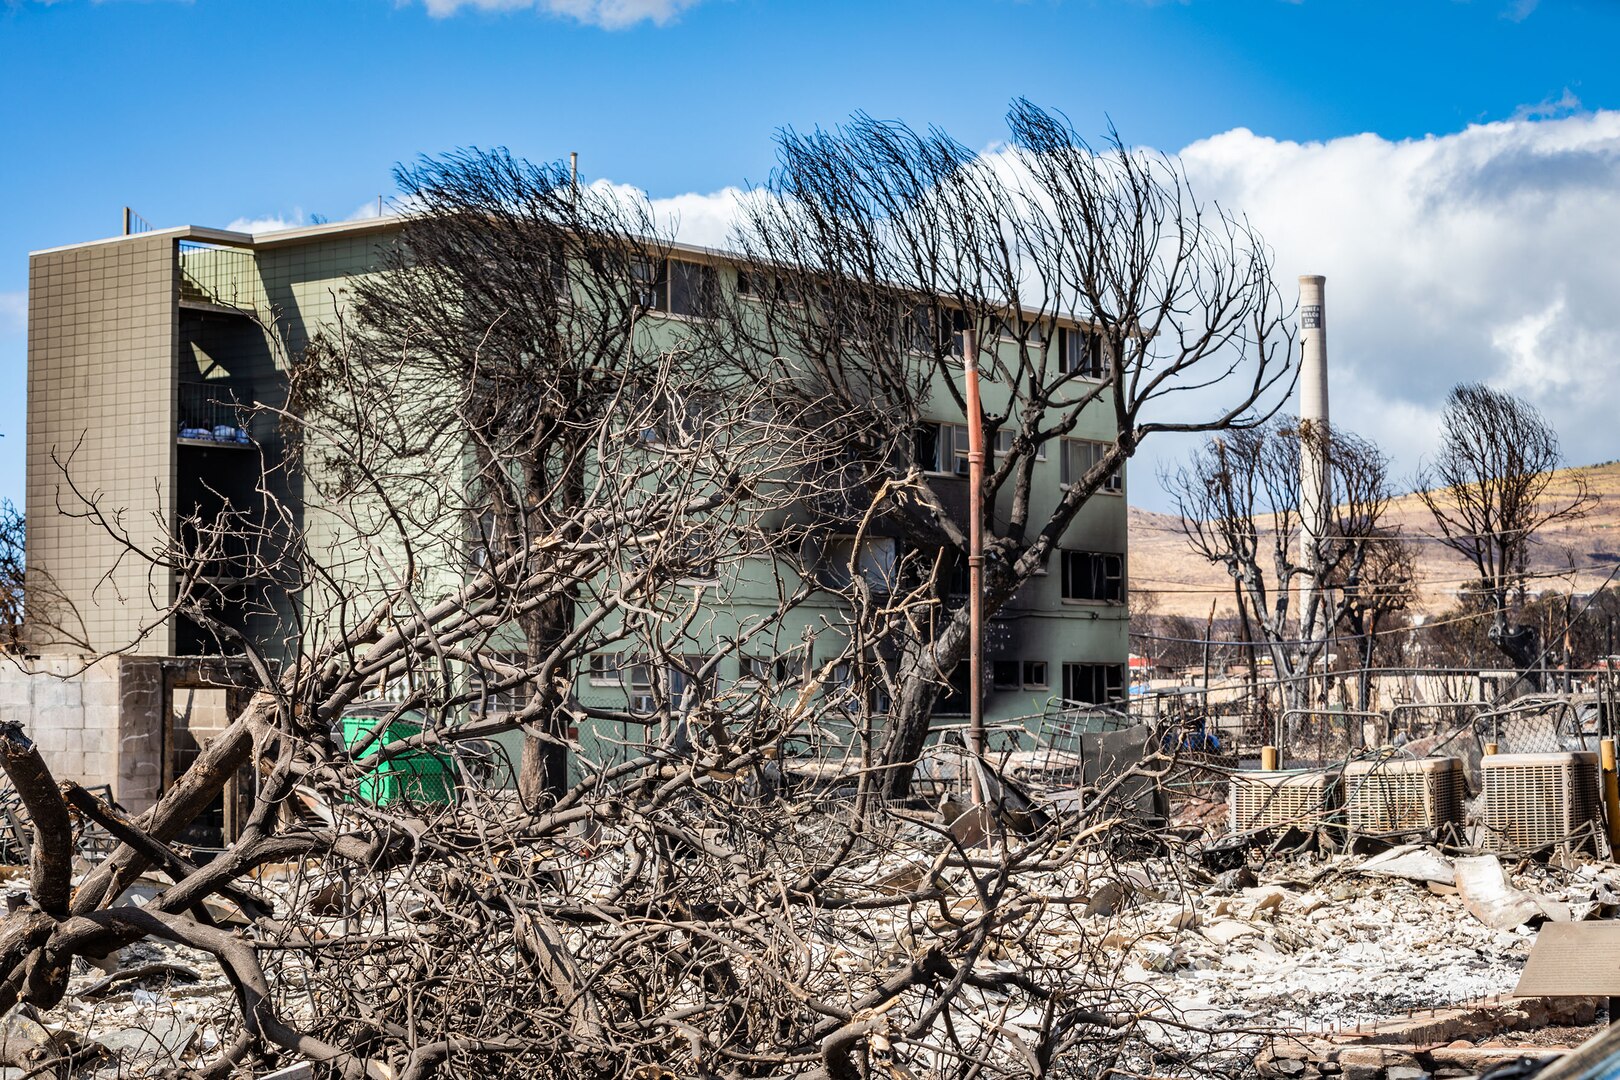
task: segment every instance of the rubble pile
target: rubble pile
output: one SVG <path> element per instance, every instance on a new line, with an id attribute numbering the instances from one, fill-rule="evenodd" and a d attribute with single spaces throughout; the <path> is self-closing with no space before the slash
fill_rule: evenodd
<path id="1" fill-rule="evenodd" d="M 1100 1036 L 1080 1047 L 1057 1075 L 1085 1075 L 1101 1066 L 1158 1075 L 1252 1075 L 1258 1061 L 1269 1076 L 1382 1076 L 1395 1080 L 1472 1075 L 1466 1050 L 1500 1037 L 1499 1029 L 1537 1022 L 1590 1022 L 1591 1016 L 1498 1008 L 1503 1020 L 1466 1026 L 1447 1067 L 1396 1049 L 1357 1055 L 1357 1041 L 1388 1042 L 1386 1025 L 1509 996 L 1541 921 L 1620 916 L 1620 867 L 1592 861 L 1504 866 L 1493 856 L 1450 857 L 1431 847 L 1406 846 L 1376 855 L 1304 856 L 1210 874 L 1189 851 L 1132 858 L 1100 849 L 1053 853 L 999 883 L 988 914 L 973 862 L 939 842 L 938 830 L 912 829 L 903 842 L 853 860 L 833 873 L 833 885 L 867 900 L 931 887 L 931 901 L 808 910 L 794 932 L 806 970 L 823 989 L 843 984 L 854 997 L 876 957 L 890 963 L 920 957 L 944 935 L 984 932 L 978 983 L 963 988 L 966 1020 L 1034 1043 L 1045 1011 L 996 975 L 1035 969 L 1066 981 L 1068 1000 L 1086 1009 Z M 109 1080 L 196 1065 L 230 1039 L 239 1021 L 229 984 L 209 954 L 149 939 L 96 966 L 78 960 L 63 1002 L 48 1011 L 13 1010 L 0 1029 L 0 1071 L 0 1080 L 30 1072 Z M 362 905 L 341 894 L 337 877 L 310 863 L 261 876 L 253 889 L 311 933 L 328 936 L 432 926 L 437 910 L 431 875 L 373 883 Z M 624 853 L 604 834 L 585 857 L 547 859 L 559 890 L 580 899 L 606 895 L 623 870 Z M 282 1014 L 297 1023 L 323 1007 L 312 992 L 300 997 L 297 952 L 280 959 Z M 139 882 L 122 901 L 141 905 L 163 882 Z M 1016 838 L 1004 835 L 985 842 L 1014 864 Z M 24 881 L 12 879 L 11 907 L 27 903 Z M 222 904 L 212 915 L 225 924 L 241 914 Z"/>

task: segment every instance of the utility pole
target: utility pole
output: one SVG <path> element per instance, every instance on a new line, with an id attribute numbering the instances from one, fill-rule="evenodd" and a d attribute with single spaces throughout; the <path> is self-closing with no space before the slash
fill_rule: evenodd
<path id="1" fill-rule="evenodd" d="M 977 370 L 977 329 L 967 328 L 963 333 L 966 415 L 968 433 L 969 491 L 969 585 L 970 627 L 969 748 L 975 760 L 972 764 L 974 805 L 982 805 L 982 793 L 977 762 L 984 756 L 983 695 L 983 508 L 984 453 L 982 411 Z"/>

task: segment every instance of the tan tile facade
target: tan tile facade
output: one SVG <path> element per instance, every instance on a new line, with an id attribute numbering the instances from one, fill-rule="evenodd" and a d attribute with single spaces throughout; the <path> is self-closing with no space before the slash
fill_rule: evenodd
<path id="1" fill-rule="evenodd" d="M 142 547 L 156 543 L 169 519 L 174 481 L 175 354 L 177 326 L 175 245 L 172 236 L 137 237 L 33 255 L 30 264 L 27 475 L 28 561 L 30 576 L 47 575 L 55 590 L 30 588 L 30 595 L 54 591 L 67 598 L 47 620 L 63 627 L 34 626 L 35 640 L 43 651 L 61 651 L 69 638 L 82 635 L 93 651 L 127 646 L 141 635 L 169 594 L 169 575 L 126 553 L 105 527 L 81 516 L 97 499 L 114 528 Z M 159 655 L 172 650 L 172 628 L 162 623 L 141 641 L 137 651 Z"/>

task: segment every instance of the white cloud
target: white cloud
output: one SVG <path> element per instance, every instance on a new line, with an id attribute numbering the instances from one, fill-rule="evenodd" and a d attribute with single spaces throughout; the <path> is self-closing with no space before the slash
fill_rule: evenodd
<path id="1" fill-rule="evenodd" d="M 1528 398 L 1555 423 L 1572 464 L 1615 458 L 1614 417 L 1620 413 L 1620 198 L 1620 111 L 1538 118 L 1527 115 L 1446 135 L 1394 142 L 1368 133 L 1313 144 L 1276 140 L 1240 128 L 1194 143 L 1180 154 L 1198 195 L 1248 216 L 1271 245 L 1285 296 L 1293 298 L 1297 274 L 1326 274 L 1332 408 L 1336 423 L 1376 440 L 1390 453 L 1403 480 L 1433 448 L 1438 416 L 1451 386 L 1477 379 Z M 661 225 L 685 243 L 726 248 L 743 190 L 727 189 L 651 199 Z M 1168 438 L 1144 446 L 1132 483 L 1133 502 L 1165 509 L 1154 473 L 1186 452 L 1188 441 Z M 289 227 L 305 222 L 301 211 L 291 217 L 233 222 L 231 228 Z M 640 200 L 639 189 L 599 179 L 592 187 Z M 355 218 L 377 213 L 372 200 L 356 210 Z"/>
<path id="2" fill-rule="evenodd" d="M 0 291 L 0 338 L 22 335 L 26 329 L 27 295 L 25 291 Z"/>
<path id="3" fill-rule="evenodd" d="M 1561 435 L 1567 460 L 1577 464 L 1614 458 L 1613 418 L 1620 410 L 1620 206 L 1620 111 L 1555 116 L 1537 108 L 1508 121 L 1474 126 L 1453 134 L 1397 141 L 1366 133 L 1313 144 L 1276 140 L 1240 128 L 1194 143 L 1180 153 L 1198 196 L 1248 216 L 1272 247 L 1283 294 L 1293 300 L 1298 274 L 1326 274 L 1331 396 L 1335 422 L 1379 442 L 1393 458 L 1398 477 L 1408 480 L 1431 451 L 1445 395 L 1456 382 L 1481 380 L 1529 399 L 1548 416 Z M 725 247 L 743 191 L 728 189 L 651 200 L 659 219 L 685 243 Z M 1161 465 L 1176 463 L 1191 445 L 1185 439 L 1163 438 L 1142 447 L 1132 500 L 1157 508 L 1168 506 L 1154 478 Z M 1008 169 L 1002 147 L 989 147 L 993 168 Z M 596 186 L 640 198 L 638 189 L 598 181 Z"/>
<path id="4" fill-rule="evenodd" d="M 303 212 L 296 209 L 290 216 L 275 214 L 258 217 L 238 217 L 224 227 L 228 231 L 254 233 L 275 231 L 300 227 L 305 223 Z"/>
<path id="5" fill-rule="evenodd" d="M 1447 390 L 1458 381 L 1480 380 L 1525 397 L 1541 409 L 1560 431 L 1567 459 L 1577 464 L 1615 457 L 1611 418 L 1620 408 L 1620 311 L 1613 298 L 1620 289 L 1620 111 L 1549 119 L 1520 119 L 1471 127 L 1454 134 L 1396 142 L 1365 134 L 1316 144 L 1279 141 L 1237 129 L 1185 148 L 1182 158 L 1200 194 L 1247 214 L 1275 249 L 1278 276 L 1288 284 L 1297 273 L 1326 274 L 1331 396 L 1335 421 L 1379 441 L 1408 475 L 1433 447 L 1435 422 Z"/>
<path id="6" fill-rule="evenodd" d="M 646 21 L 661 26 L 673 20 L 683 11 L 696 5 L 702 0 L 423 0 L 429 15 L 441 18 L 451 16 L 466 8 L 487 12 L 534 10 L 611 30 L 627 28 Z"/>

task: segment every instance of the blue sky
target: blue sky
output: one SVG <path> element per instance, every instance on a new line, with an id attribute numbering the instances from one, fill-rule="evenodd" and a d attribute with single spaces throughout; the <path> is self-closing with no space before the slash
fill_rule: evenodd
<path id="1" fill-rule="evenodd" d="M 994 143 L 1008 99 L 1023 94 L 1097 131 L 1110 116 L 1129 141 L 1187 153 L 1208 190 L 1250 212 L 1278 246 L 1280 273 L 1327 272 L 1346 379 L 1371 386 L 1411 378 L 1405 390 L 1346 390 L 1342 398 L 1376 437 L 1384 424 L 1401 465 L 1411 468 L 1425 448 L 1414 432 L 1459 373 L 1524 387 L 1545 408 L 1591 396 L 1575 360 L 1545 360 L 1551 342 L 1577 340 L 1599 360 L 1620 344 L 1620 317 L 1597 311 L 1618 284 L 1614 206 L 1589 201 L 1620 178 L 1619 2 L 1509 0 L 1369 2 L 1055 0 L 809 1 L 762 0 L 0 0 L 0 433 L 0 496 L 22 497 L 24 350 L 22 315 L 28 250 L 111 235 L 126 202 L 156 226 L 351 217 L 390 189 L 393 162 L 461 145 L 503 145 L 534 159 L 580 151 L 583 175 L 636 185 L 663 199 L 764 179 L 773 162 L 773 130 L 836 123 L 854 110 L 944 127 L 972 146 Z M 1468 296 L 1514 286 L 1530 252 L 1553 269 L 1516 305 Z M 1572 457 L 1613 457 L 1586 428 L 1564 436 Z M 1443 284 L 1460 256 L 1479 279 L 1465 289 Z M 1407 220 L 1400 234 L 1367 238 L 1393 220 Z M 1460 307 L 1433 314 L 1442 292 Z M 1461 340 L 1448 320 L 1475 324 Z"/>

